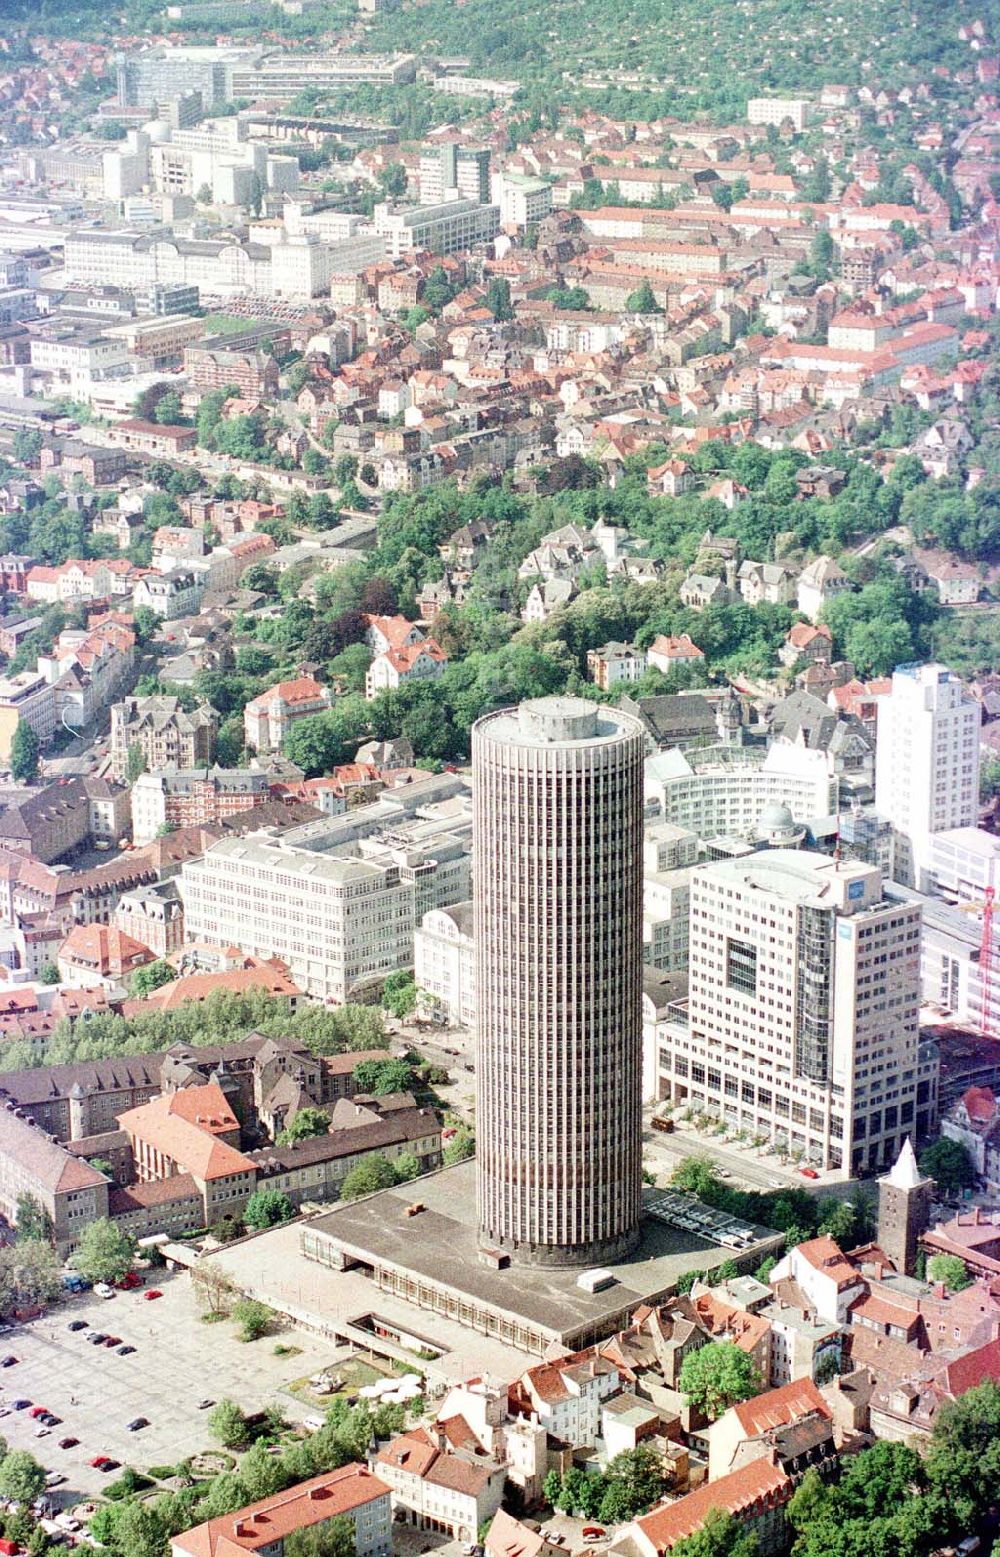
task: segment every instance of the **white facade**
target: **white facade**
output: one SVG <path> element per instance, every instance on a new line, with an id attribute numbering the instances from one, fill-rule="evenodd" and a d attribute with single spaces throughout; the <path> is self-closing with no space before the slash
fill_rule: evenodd
<path id="1" fill-rule="evenodd" d="M 830 815 L 836 810 L 838 785 L 825 753 L 790 745 L 774 744 L 764 756 L 749 748 L 730 748 L 684 754 L 675 748 L 655 754 L 646 761 L 645 782 L 647 809 L 652 803 L 663 820 L 672 822 L 705 839 L 720 836 L 749 837 L 755 835 L 757 823 L 765 807 L 772 804 L 786 805 L 796 823 Z"/>
<path id="2" fill-rule="evenodd" d="M 777 98 L 761 97 L 748 100 L 747 115 L 748 123 L 756 125 L 773 125 L 780 127 L 785 120 L 790 121 L 796 131 L 802 131 L 809 121 L 811 106 L 809 100 L 802 98 Z"/>
<path id="3" fill-rule="evenodd" d="M 893 673 L 891 693 L 878 701 L 875 789 L 875 808 L 894 828 L 894 877 L 904 884 L 926 891 L 930 878 L 932 835 L 947 830 L 976 827 L 979 799 L 979 756 L 981 709 L 956 674 L 937 663 L 900 667 Z"/>
<path id="4" fill-rule="evenodd" d="M 658 1035 L 658 1096 L 715 1115 L 823 1168 L 849 1172 L 893 1160 L 904 1137 L 918 1128 L 918 1017 L 920 998 L 920 905 L 886 899 L 878 867 L 836 861 L 815 853 L 778 849 L 695 868 L 691 875 L 689 1025 L 662 1023 Z"/>
<path id="5" fill-rule="evenodd" d="M 385 204 L 375 207 L 375 232 L 384 239 L 389 257 L 396 258 L 421 249 L 444 256 L 478 244 L 492 241 L 499 231 L 499 209 L 494 205 L 487 205 L 468 200 L 456 200 L 436 206 L 420 206 L 394 210 Z"/>
<path id="6" fill-rule="evenodd" d="M 457 904 L 454 908 L 435 909 L 424 916 L 414 935 L 414 980 L 436 1018 L 453 1026 L 474 1027 L 476 1014 L 474 943 L 471 928 L 471 904 Z"/>
<path id="7" fill-rule="evenodd" d="M 681 971 L 687 968 L 689 937 L 690 870 L 698 861 L 698 840 L 695 834 L 670 823 L 660 823 L 647 827 L 644 840 L 643 911 L 643 960 L 646 965 L 665 972 Z"/>

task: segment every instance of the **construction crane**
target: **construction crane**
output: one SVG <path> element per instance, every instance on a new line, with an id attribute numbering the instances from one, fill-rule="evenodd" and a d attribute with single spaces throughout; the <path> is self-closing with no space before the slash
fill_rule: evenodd
<path id="1" fill-rule="evenodd" d="M 982 1006 L 981 1019 L 981 1031 L 984 1036 L 997 1037 L 992 1025 L 993 1002 L 995 989 L 1000 976 L 1000 950 L 997 946 L 993 931 L 993 921 L 995 890 L 991 885 L 984 889 L 984 899 L 969 903 L 954 904 L 962 913 L 982 913 L 982 933 L 980 945 L 980 975 Z"/>

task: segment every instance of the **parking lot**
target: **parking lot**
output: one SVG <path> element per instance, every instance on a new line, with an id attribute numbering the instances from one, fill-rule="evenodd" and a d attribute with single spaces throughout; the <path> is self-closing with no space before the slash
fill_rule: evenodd
<path id="1" fill-rule="evenodd" d="M 19 1363 L 0 1372 L 3 1409 L 19 1398 L 47 1408 L 63 1420 L 42 1438 L 28 1409 L 0 1417 L 0 1433 L 12 1448 L 28 1448 L 45 1467 L 68 1476 L 53 1498 L 63 1507 L 102 1489 L 109 1479 L 88 1463 L 99 1453 L 140 1469 L 172 1463 L 214 1445 L 207 1430 L 208 1410 L 199 1410 L 199 1401 L 229 1396 L 250 1411 L 277 1401 L 294 1422 L 309 1412 L 285 1390 L 289 1383 L 326 1365 L 334 1354 L 329 1344 L 302 1332 L 285 1330 L 249 1344 L 239 1342 L 233 1322 L 202 1323 L 187 1275 L 157 1276 L 161 1299 L 147 1302 L 142 1291 L 117 1293 L 113 1300 L 102 1300 L 91 1293 L 69 1299 L 43 1318 L 0 1335 L 0 1355 L 15 1355 Z M 87 1330 L 69 1332 L 70 1322 L 87 1320 L 87 1329 L 114 1335 L 137 1349 L 128 1357 L 86 1341 Z M 296 1356 L 275 1357 L 273 1347 L 278 1342 L 301 1349 Z M 127 1432 L 127 1423 L 143 1415 L 151 1425 L 135 1434 Z M 78 1446 L 62 1451 L 58 1442 L 69 1435 L 80 1440 Z"/>

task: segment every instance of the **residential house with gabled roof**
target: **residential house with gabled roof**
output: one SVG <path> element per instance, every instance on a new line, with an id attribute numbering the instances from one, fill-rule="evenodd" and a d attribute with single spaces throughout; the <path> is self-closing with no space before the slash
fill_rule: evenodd
<path id="1" fill-rule="evenodd" d="M 440 680 L 448 663 L 447 656 L 432 637 L 398 648 L 391 648 L 375 656 L 366 673 L 365 695 L 368 700 L 372 700 L 385 690 L 392 690 L 415 681 Z"/>
<path id="2" fill-rule="evenodd" d="M 88 925 L 75 925 L 59 948 L 57 963 L 61 979 L 70 986 L 121 988 L 138 969 L 155 960 L 150 948 L 116 927 L 96 923 Z"/>
<path id="3" fill-rule="evenodd" d="M 244 711 L 244 726 L 247 745 L 258 754 L 280 751 L 291 728 L 300 719 L 327 711 L 333 702 L 330 689 L 307 674 L 291 680 L 279 682 L 246 704 Z"/>
<path id="4" fill-rule="evenodd" d="M 821 555 L 805 567 L 799 576 L 797 587 L 797 607 L 811 622 L 815 623 L 823 609 L 831 600 L 855 588 L 850 578 L 832 557 Z"/>
<path id="5" fill-rule="evenodd" d="M 109 1183 L 106 1176 L 75 1156 L 31 1119 L 19 1118 L 10 1107 L 0 1109 L 0 1212 L 11 1227 L 17 1226 L 19 1200 L 25 1195 L 33 1196 L 51 1219 L 56 1247 L 63 1255 L 75 1245 L 83 1228 L 94 1220 L 107 1215 Z"/>
<path id="6" fill-rule="evenodd" d="M 433 1428 L 417 1428 L 394 1439 L 372 1456 L 371 1469 L 391 1487 L 394 1512 L 418 1529 L 443 1533 L 463 1542 L 475 1542 L 479 1528 L 499 1511 L 506 1470 L 480 1450 L 450 1447 L 445 1431 Z"/>
<path id="7" fill-rule="evenodd" d="M 832 1411 L 812 1378 L 799 1378 L 774 1390 L 768 1390 L 731 1407 L 703 1432 L 709 1443 L 709 1481 L 713 1482 L 735 1469 L 748 1458 L 744 1446 L 778 1428 L 797 1423 L 811 1417 L 819 1417 L 832 1426 Z"/>

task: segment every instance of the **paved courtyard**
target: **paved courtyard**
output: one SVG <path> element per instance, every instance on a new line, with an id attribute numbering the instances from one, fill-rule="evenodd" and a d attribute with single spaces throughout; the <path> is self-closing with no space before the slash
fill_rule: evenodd
<path id="1" fill-rule="evenodd" d="M 232 1321 L 204 1325 L 187 1276 L 156 1273 L 163 1298 L 148 1303 L 141 1292 L 121 1292 L 106 1302 L 88 1293 L 61 1304 L 48 1316 L 0 1336 L 0 1353 L 18 1356 L 18 1365 L 0 1371 L 2 1406 L 24 1397 L 63 1418 L 47 1437 L 38 1438 L 30 1411 L 12 1412 L 0 1419 L 0 1433 L 12 1448 L 27 1448 L 46 1466 L 68 1475 L 68 1485 L 57 1490 L 63 1506 L 100 1489 L 110 1480 L 87 1463 L 101 1453 L 139 1469 L 171 1463 L 214 1445 L 207 1428 L 208 1412 L 197 1409 L 201 1399 L 231 1397 L 247 1410 L 278 1402 L 292 1421 L 301 1420 L 310 1410 L 287 1392 L 286 1386 L 332 1362 L 338 1349 L 322 1339 L 290 1328 L 247 1345 L 239 1341 Z M 85 1331 L 71 1333 L 67 1326 L 76 1318 L 137 1348 L 130 1357 L 87 1342 Z M 149 1418 L 150 1427 L 131 1435 L 126 1424 L 139 1415 Z M 277 1342 L 301 1348 L 297 1356 L 275 1357 Z M 69 1435 L 81 1440 L 76 1448 L 61 1451 L 58 1440 Z"/>

